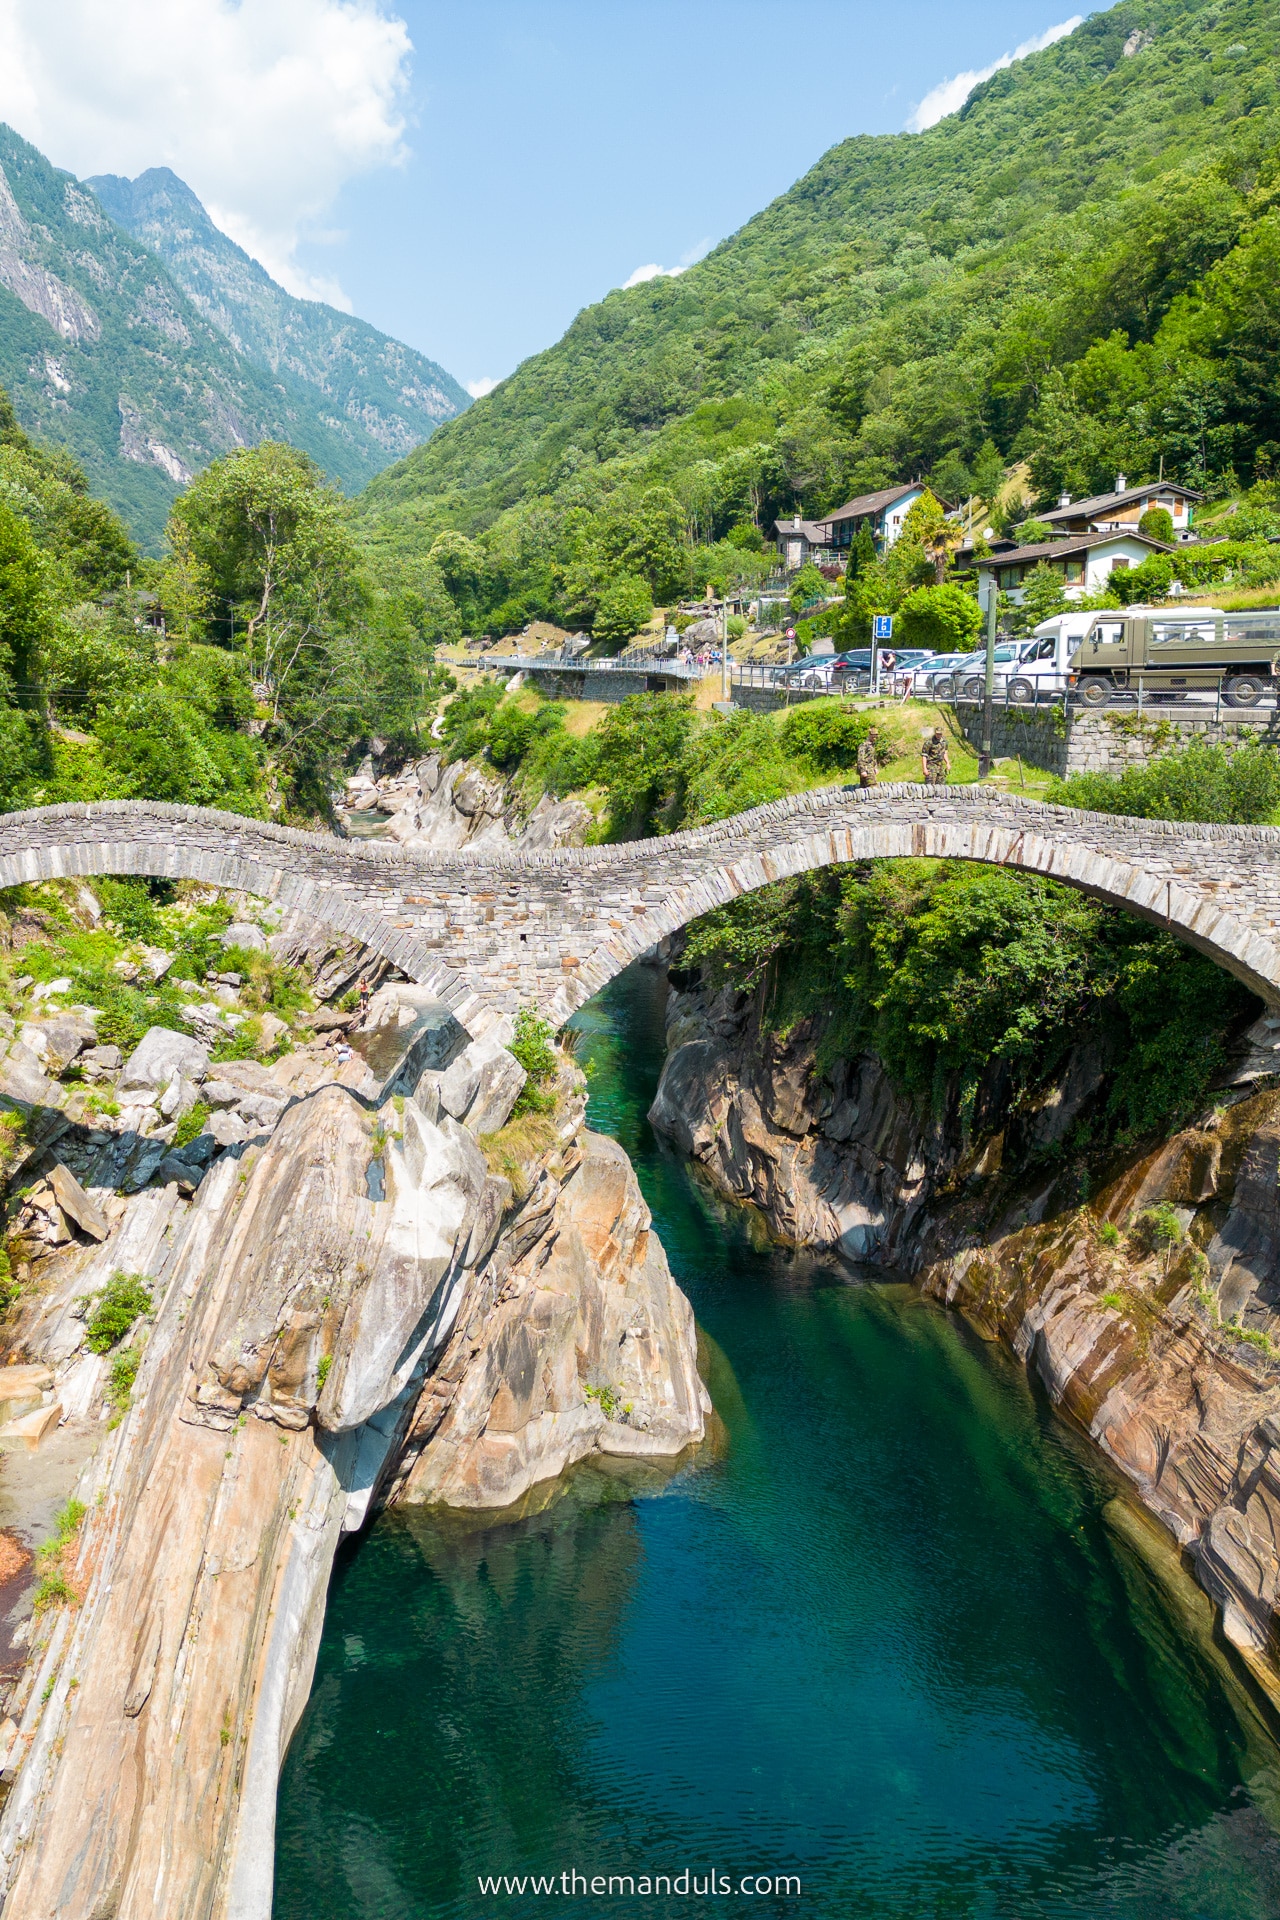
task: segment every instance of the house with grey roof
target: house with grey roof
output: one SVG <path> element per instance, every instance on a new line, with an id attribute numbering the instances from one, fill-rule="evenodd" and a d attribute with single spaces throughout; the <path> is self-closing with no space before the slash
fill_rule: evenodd
<path id="1" fill-rule="evenodd" d="M 1171 516 L 1175 538 L 1190 538 L 1194 505 L 1204 497 L 1201 493 L 1172 482 L 1156 481 L 1137 487 L 1127 487 L 1124 473 L 1119 473 L 1113 491 L 1073 501 L 1064 492 L 1056 509 L 1034 516 L 1065 535 L 1136 529 L 1143 514 L 1150 508 L 1164 508 Z"/>
<path id="2" fill-rule="evenodd" d="M 1037 565 L 1046 564 L 1061 575 L 1065 594 L 1072 600 L 1102 590 L 1112 573 L 1138 565 L 1152 554 L 1173 552 L 1173 546 L 1137 532 L 1136 528 L 1084 533 L 1029 545 L 1001 544 L 986 557 L 976 557 L 971 549 L 961 549 L 956 556 L 956 567 L 977 570 L 979 597 L 985 605 L 993 579 L 1002 593 L 1015 603 L 1022 600 L 1026 580 Z"/>
<path id="3" fill-rule="evenodd" d="M 811 557 L 845 560 L 862 524 L 869 525 L 879 553 L 893 545 L 899 536 L 908 510 L 926 491 L 923 485 L 914 481 L 859 496 L 811 521 L 797 515 L 775 521 L 775 538 L 784 565 L 791 569 L 802 565 Z"/>

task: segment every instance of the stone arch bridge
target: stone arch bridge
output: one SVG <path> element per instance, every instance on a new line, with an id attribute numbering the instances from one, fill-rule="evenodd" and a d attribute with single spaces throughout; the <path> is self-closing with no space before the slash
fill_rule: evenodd
<path id="1" fill-rule="evenodd" d="M 52 807 L 0 816 L 0 885 L 107 874 L 191 879 L 272 899 L 366 943 L 440 996 L 474 1035 L 523 1003 L 533 1004 L 558 1025 L 651 944 L 700 915 L 769 882 L 829 865 L 874 858 L 921 856 L 978 861 L 1047 875 L 1164 927 L 1229 970 L 1269 1002 L 1280 1005 L 1280 828 L 1200 825 L 1133 820 L 1070 810 L 976 786 L 939 790 L 897 784 L 870 789 L 825 788 L 790 797 L 704 828 L 622 845 L 522 852 L 519 848 L 412 855 L 390 845 L 293 830 L 206 809 L 135 801 Z"/>

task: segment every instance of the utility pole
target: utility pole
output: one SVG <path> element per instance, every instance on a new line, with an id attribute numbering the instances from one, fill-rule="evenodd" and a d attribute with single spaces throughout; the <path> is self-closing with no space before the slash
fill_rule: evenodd
<path id="1" fill-rule="evenodd" d="M 997 574 L 992 568 L 988 599 L 982 734 L 979 761 L 979 778 L 984 779 L 989 776 L 992 764 L 993 708 L 997 614 Z"/>

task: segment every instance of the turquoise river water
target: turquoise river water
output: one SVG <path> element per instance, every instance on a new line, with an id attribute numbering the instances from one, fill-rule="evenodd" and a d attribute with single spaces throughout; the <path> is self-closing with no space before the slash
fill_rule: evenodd
<path id="1" fill-rule="evenodd" d="M 724 1424 L 719 1442 L 678 1471 L 630 1481 L 583 1467 L 545 1512 L 507 1525 L 384 1514 L 338 1560 L 312 1697 L 282 1776 L 275 1920 L 457 1920 L 566 1911 L 652 1917 L 701 1911 L 877 1920 L 1269 1920 L 1280 1913 L 1276 1753 L 1238 1677 L 1211 1641 L 1208 1610 L 1165 1546 L 1011 1359 L 905 1286 L 877 1284 L 764 1245 L 747 1214 L 720 1206 L 655 1141 L 644 1118 L 661 1064 L 663 981 L 634 968 L 577 1019 L 592 1086 L 591 1121 L 629 1151 L 671 1262 L 708 1338 L 710 1386 Z M 481 1876 L 554 1876 L 555 1894 L 482 1893 Z M 773 1890 L 777 1876 L 796 1876 L 800 1893 Z"/>

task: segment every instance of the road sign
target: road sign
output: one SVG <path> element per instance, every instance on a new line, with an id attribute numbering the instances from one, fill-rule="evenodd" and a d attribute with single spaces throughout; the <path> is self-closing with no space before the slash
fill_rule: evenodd
<path id="1" fill-rule="evenodd" d="M 886 641 L 892 638 L 893 618 L 892 614 L 873 615 L 873 640 L 878 641 Z"/>

